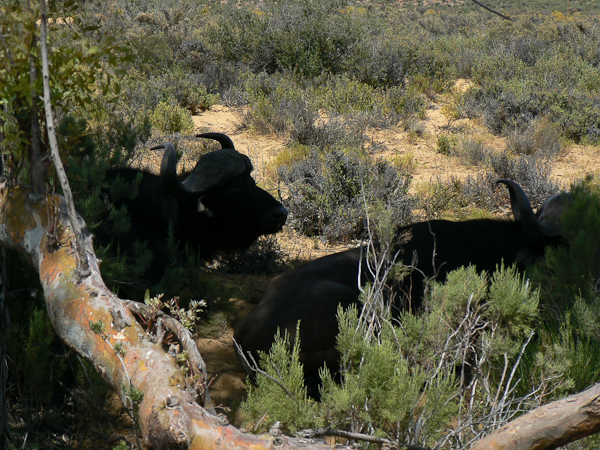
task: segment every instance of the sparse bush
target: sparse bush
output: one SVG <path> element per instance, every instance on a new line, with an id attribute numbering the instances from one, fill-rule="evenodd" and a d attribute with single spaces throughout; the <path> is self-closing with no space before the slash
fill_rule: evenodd
<path id="1" fill-rule="evenodd" d="M 320 235 L 326 240 L 337 242 L 360 238 L 364 229 L 365 205 L 370 204 L 374 199 L 378 199 L 394 212 L 394 220 L 397 225 L 406 223 L 411 215 L 412 203 L 408 196 L 408 189 L 411 179 L 411 174 L 406 172 L 402 173 L 386 162 L 371 162 L 367 157 L 359 155 L 355 152 L 343 152 L 339 150 L 333 150 L 325 154 L 313 150 L 309 157 L 290 166 L 280 167 L 279 174 L 288 191 L 288 197 L 284 202 L 290 213 L 288 224 L 307 236 Z"/>
<path id="2" fill-rule="evenodd" d="M 382 95 L 380 91 L 365 83 L 349 78 L 348 75 L 339 75 L 341 76 L 330 77 L 324 82 L 315 88 L 313 103 L 317 109 L 333 110 L 341 114 L 357 111 L 368 111 L 373 109 L 376 103 L 380 103 Z"/>
<path id="3" fill-rule="evenodd" d="M 481 166 L 486 164 L 489 160 L 493 152 L 485 143 L 478 139 L 463 138 L 459 140 L 458 145 L 453 150 L 454 155 L 460 158 L 464 162 L 468 164 Z"/>
<path id="4" fill-rule="evenodd" d="M 445 134 L 439 134 L 437 141 L 437 149 L 438 153 L 448 156 L 453 156 L 458 158 L 466 164 L 477 165 L 485 165 L 489 160 L 493 150 L 486 146 L 481 140 L 464 137 L 462 138 Z"/>
<path id="5" fill-rule="evenodd" d="M 264 3 L 256 8 L 232 8 L 224 6 L 215 11 L 214 20 L 209 23 L 203 33 L 206 38 L 207 47 L 212 51 L 216 58 L 228 61 L 248 61 L 253 71 L 272 73 L 288 70 L 306 78 L 310 78 L 326 73 L 340 73 L 344 68 L 346 59 L 362 36 L 367 33 L 366 22 L 369 17 L 369 10 L 349 7 L 337 0 L 320 0 L 313 2 L 287 1 L 285 9 L 275 3 Z"/>
<path id="6" fill-rule="evenodd" d="M 497 180 L 504 178 L 510 179 L 518 183 L 526 192 L 531 203 L 534 208 L 541 206 L 545 200 L 560 191 L 558 184 L 550 179 L 551 169 L 551 163 L 534 157 L 513 157 L 503 152 L 495 152 L 490 154 L 489 163 L 492 169 L 475 177 L 469 176 L 464 185 L 463 194 L 466 199 L 479 207 L 489 210 L 493 210 L 501 206 L 504 201 L 497 193 Z"/>
<path id="7" fill-rule="evenodd" d="M 194 127 L 194 123 L 192 119 L 191 114 L 188 110 L 178 105 L 167 103 L 169 102 L 160 102 L 149 116 L 153 127 L 162 133 L 170 134 L 179 132 L 186 133 L 193 131 Z"/>
<path id="8" fill-rule="evenodd" d="M 597 69 L 597 59 L 581 49 L 588 46 L 574 22 L 559 25 L 551 19 L 538 17 L 529 21 L 525 28 L 519 22 L 528 21 L 528 17 L 523 17 L 513 25 L 505 24 L 489 33 L 488 39 L 494 39 L 493 44 L 473 69 L 473 79 L 477 85 L 468 91 L 464 96 L 466 109 L 471 114 L 483 117 L 486 123 L 494 132 L 499 133 L 506 129 L 526 129 L 531 122 L 545 116 L 558 124 L 563 135 L 578 142 L 582 140 L 599 142 L 600 112 L 595 93 L 600 82 L 600 74 Z M 589 39 L 597 43 L 599 37 L 595 31 Z M 487 49 L 493 42 L 489 41 L 482 47 Z M 536 32 L 531 31 L 531 24 Z M 556 41 L 557 34 L 561 38 Z"/>
<path id="9" fill-rule="evenodd" d="M 420 186 L 417 195 L 418 203 L 417 207 L 423 211 L 426 220 L 436 219 L 441 218 L 457 207 L 464 206 L 462 194 L 462 183 L 454 178 L 449 181 L 444 181 L 437 179 Z"/>
<path id="10" fill-rule="evenodd" d="M 386 91 L 386 97 L 392 111 L 401 117 L 405 120 L 410 117 L 416 117 L 422 120 L 425 119 L 425 115 L 428 104 L 427 100 L 423 95 L 418 93 L 415 89 L 403 89 L 397 86 L 395 86 Z"/>
<path id="11" fill-rule="evenodd" d="M 363 145 L 365 124 L 360 120 L 353 116 L 332 114 L 328 117 L 323 119 L 313 116 L 312 124 L 307 118 L 302 118 L 293 123 L 290 132 L 290 137 L 292 141 L 302 145 L 322 149 L 359 148 Z"/>
<path id="12" fill-rule="evenodd" d="M 278 335 L 269 353 L 260 355 L 260 364 L 272 378 L 278 380 L 285 388 L 260 374 L 256 377 L 257 387 L 248 386 L 248 397 L 240 408 L 244 419 L 256 423 L 257 419 L 264 416 L 261 427 L 258 431 L 266 431 L 277 421 L 281 422 L 284 430 L 292 434 L 301 429 L 322 426 L 323 421 L 318 414 L 319 404 L 307 396 L 303 373 L 302 365 L 299 360 L 299 344 L 298 339 L 291 345 L 287 336 Z M 297 331 L 296 336 L 300 336 Z"/>
<path id="13" fill-rule="evenodd" d="M 517 129 L 507 134 L 506 146 L 508 150 L 515 154 L 524 155 L 532 155 L 546 159 L 550 159 L 560 154 L 562 149 L 561 138 L 557 125 L 546 119 L 534 120 L 525 130 L 521 131 Z"/>

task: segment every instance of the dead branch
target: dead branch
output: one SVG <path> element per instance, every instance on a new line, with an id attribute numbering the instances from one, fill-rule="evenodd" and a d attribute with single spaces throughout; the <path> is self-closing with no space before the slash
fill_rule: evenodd
<path id="1" fill-rule="evenodd" d="M 478 441 L 472 446 L 471 450 L 485 450 L 489 449 L 502 450 L 537 450 L 554 449 L 589 435 L 600 432 L 600 384 L 596 384 L 588 390 L 548 404 L 531 411 L 508 423 L 488 436 Z"/>
<path id="2" fill-rule="evenodd" d="M 188 351 L 189 360 L 192 364 L 192 371 L 194 376 L 206 376 L 206 366 L 204 361 L 200 354 L 191 334 L 180 322 L 161 311 L 158 311 L 157 314 L 164 326 L 175 335 L 182 346 L 184 350 Z M 145 304 L 129 300 L 122 300 L 130 310 L 139 315 L 144 315 L 148 316 L 150 313 L 150 308 Z M 162 343 L 161 333 L 157 333 L 157 338 L 156 342 Z"/>
<path id="3" fill-rule="evenodd" d="M 327 428 L 320 428 L 316 429 L 310 429 L 302 430 L 299 434 L 305 437 L 332 436 L 379 444 L 389 444 L 396 445 L 398 449 L 417 450 L 431 450 L 427 447 L 422 447 L 404 443 L 398 443 L 386 438 L 382 438 L 361 433 L 355 433 L 337 429 Z"/>

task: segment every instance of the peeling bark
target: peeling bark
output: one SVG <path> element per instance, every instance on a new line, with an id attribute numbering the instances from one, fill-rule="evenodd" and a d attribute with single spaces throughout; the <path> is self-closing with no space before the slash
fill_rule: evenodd
<path id="1" fill-rule="evenodd" d="M 486 437 L 478 441 L 472 446 L 470 450 L 537 450 L 554 449 L 600 431 L 600 384 L 596 384 L 587 390 L 582 392 L 540 407 L 510 422 Z"/>
<path id="2" fill-rule="evenodd" d="M 125 404 L 129 403 L 128 394 L 132 386 L 144 393 L 134 421 L 139 425 L 144 445 L 151 449 L 263 449 L 272 448 L 295 449 L 326 449 L 331 447 L 319 441 L 264 435 L 257 436 L 243 433 L 231 425 L 224 425 L 197 403 L 197 394 L 173 359 L 139 325 L 126 303 L 109 291 L 102 280 L 97 259 L 94 254 L 89 233 L 85 232 L 85 249 L 90 264 L 91 274 L 83 279 L 77 274 L 77 259 L 74 247 L 75 240 L 64 199 L 56 195 L 42 200 L 25 187 L 8 188 L 0 185 L 0 246 L 11 248 L 26 255 L 39 273 L 49 316 L 58 335 L 66 344 L 88 360 L 118 394 Z M 102 334 L 92 331 L 92 325 L 102 323 Z M 118 342 L 124 351 L 119 353 L 114 349 Z M 80 225 L 85 226 L 83 220 L 79 218 Z"/>

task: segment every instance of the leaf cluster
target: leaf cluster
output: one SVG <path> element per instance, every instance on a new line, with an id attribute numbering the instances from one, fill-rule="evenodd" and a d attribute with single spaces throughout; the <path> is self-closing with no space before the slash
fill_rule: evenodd
<path id="1" fill-rule="evenodd" d="M 49 47 L 51 98 L 54 108 L 65 113 L 91 104 L 98 95 L 104 96 L 106 102 L 115 102 L 119 93 L 119 86 L 114 77 L 123 74 L 121 64 L 132 60 L 130 50 L 110 34 L 96 33 L 98 27 L 85 24 L 77 14 L 77 4 L 73 2 L 60 2 L 51 13 L 49 24 L 52 40 Z M 0 30 L 3 36 L 0 52 L 0 118 L 3 125 L 2 134 L 3 151 L 8 157 L 8 166 L 16 177 L 25 165 L 24 161 L 28 153 L 27 148 L 36 137 L 32 134 L 31 123 L 38 120 L 41 130 L 45 122 L 44 117 L 37 112 L 42 110 L 42 94 L 41 63 L 39 43 L 40 33 L 37 23 L 40 19 L 39 7 L 26 2 L 12 1 L 6 3 L 0 18 Z"/>

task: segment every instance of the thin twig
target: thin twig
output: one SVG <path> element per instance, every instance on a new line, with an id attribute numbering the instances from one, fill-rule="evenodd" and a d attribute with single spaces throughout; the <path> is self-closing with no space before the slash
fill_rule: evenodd
<path id="1" fill-rule="evenodd" d="M 246 365 L 249 369 L 263 376 L 277 384 L 291 399 L 296 400 L 295 396 L 282 382 L 261 369 L 250 352 L 245 353 L 241 347 L 236 341 L 235 339 L 232 339 L 237 352 L 239 356 L 243 358 Z M 247 359 L 250 358 L 250 361 Z"/>
<path id="2" fill-rule="evenodd" d="M 485 5 L 476 0 L 472 0 L 474 3 L 483 8 L 494 14 L 495 14 L 507 20 L 512 21 L 512 18 L 496 11 Z"/>

